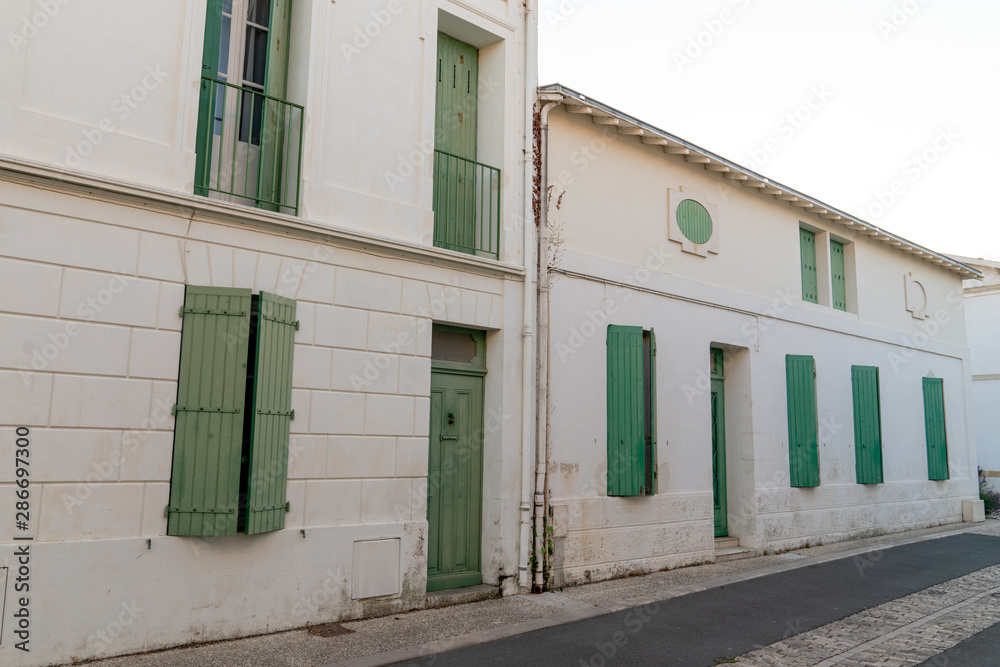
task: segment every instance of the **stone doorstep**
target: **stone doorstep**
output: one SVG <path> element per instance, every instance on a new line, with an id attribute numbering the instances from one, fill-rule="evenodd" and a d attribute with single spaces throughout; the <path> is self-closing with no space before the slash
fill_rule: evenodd
<path id="1" fill-rule="evenodd" d="M 502 598 L 502 593 L 499 587 L 486 584 L 476 586 L 431 592 L 426 594 L 424 609 L 432 609 Z"/>
<path id="2" fill-rule="evenodd" d="M 740 546 L 738 537 L 715 537 L 715 562 L 718 563 L 752 557 L 757 555 L 756 551 Z"/>

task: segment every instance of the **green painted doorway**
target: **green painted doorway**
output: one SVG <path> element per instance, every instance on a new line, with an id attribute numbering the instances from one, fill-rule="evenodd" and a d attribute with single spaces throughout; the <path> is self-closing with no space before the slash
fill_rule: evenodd
<path id="1" fill-rule="evenodd" d="M 724 355 L 721 349 L 711 348 L 711 419 L 713 465 L 714 533 L 716 537 L 728 536 L 728 519 L 725 431 L 724 364 Z"/>
<path id="2" fill-rule="evenodd" d="M 431 400 L 427 513 L 428 519 L 428 592 L 481 584 L 482 494 L 484 428 L 484 369 L 478 370 L 475 363 L 482 361 L 482 336 L 477 332 L 435 328 L 432 347 Z M 463 347 L 477 350 L 464 359 Z"/>
<path id="3" fill-rule="evenodd" d="M 477 164 L 479 51 L 474 47 L 439 32 L 435 113 L 435 139 L 434 180 L 435 244 L 440 247 L 466 252 L 474 252 L 476 245 L 476 220 L 483 203 L 477 189 L 477 179 L 481 178 Z"/>

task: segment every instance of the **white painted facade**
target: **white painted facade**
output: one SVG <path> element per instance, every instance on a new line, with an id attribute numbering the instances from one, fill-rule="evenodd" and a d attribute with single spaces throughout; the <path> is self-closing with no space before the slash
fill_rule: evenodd
<path id="1" fill-rule="evenodd" d="M 523 224 L 530 173 L 524 166 L 535 83 L 534 14 L 508 0 L 353 1 L 293 0 L 287 99 L 305 108 L 299 215 L 279 214 L 193 194 L 206 0 L 70 2 L 66 0 L 14 0 L 0 5 L 3 58 L 0 86 L 0 236 L 0 452 L 6 472 L 0 480 L 0 515 L 13 519 L 15 427 L 30 428 L 30 592 L 14 592 L 19 533 L 8 519 L 0 527 L 0 567 L 9 569 L 0 665 L 43 665 L 124 654 L 419 608 L 425 605 L 431 326 L 440 323 L 487 332 L 482 538 L 482 582 L 515 593 L 522 560 L 522 442 L 534 413 L 524 411 L 521 390 L 535 363 L 524 341 L 531 333 L 533 281 L 525 285 L 525 251 L 533 248 L 533 226 Z M 295 299 L 300 327 L 295 336 L 286 528 L 277 532 L 206 539 L 166 536 L 181 322 L 185 285 L 252 288 Z M 436 41 L 439 30 L 480 48 L 479 160 L 503 169 L 501 247 L 497 261 L 433 247 L 431 152 L 435 130 Z M 14 607 L 22 595 L 30 599 L 30 653 L 16 649 Z"/>
<path id="2" fill-rule="evenodd" d="M 990 488 L 1000 491 L 1000 412 L 997 408 L 1000 404 L 1000 263 L 980 259 L 960 258 L 963 262 L 979 270 L 984 275 L 982 280 L 970 280 L 965 282 L 965 309 L 971 358 L 972 392 L 975 414 L 975 427 L 978 461 Z"/>
<path id="3" fill-rule="evenodd" d="M 546 489 L 553 522 L 553 554 L 548 564 L 554 585 L 572 584 L 714 560 L 712 443 L 709 369 L 710 347 L 724 350 L 726 459 L 729 534 L 750 550 L 772 553 L 821 543 L 962 521 L 962 500 L 978 498 L 962 277 L 976 274 L 929 251 L 906 252 L 898 239 L 760 177 L 570 90 L 555 86 L 540 89 L 547 125 L 547 222 L 539 234 L 549 238 L 549 264 L 548 331 Z M 606 346 L 608 325 L 636 326 L 655 331 L 656 482 L 653 495 L 608 497 Z M 819 432 L 820 485 L 811 489 L 790 486 L 785 355 L 811 355 L 815 360 Z M 884 484 L 856 484 L 851 365 L 879 367 Z M 944 378 L 950 480 L 929 482 L 921 378 Z M 696 246 L 682 237 L 672 217 L 681 198 L 701 202 L 712 215 L 713 228 L 710 242 Z M 819 303 L 803 302 L 799 228 L 816 232 Z M 847 312 L 831 308 L 830 239 L 845 244 Z"/>

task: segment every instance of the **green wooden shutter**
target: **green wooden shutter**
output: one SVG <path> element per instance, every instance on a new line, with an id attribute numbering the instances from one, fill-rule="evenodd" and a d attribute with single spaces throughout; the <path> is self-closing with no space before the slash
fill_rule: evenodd
<path id="1" fill-rule="evenodd" d="M 202 80 L 200 86 L 198 120 L 196 140 L 196 163 L 195 194 L 206 196 L 210 193 L 206 186 L 209 182 L 209 176 L 211 168 L 211 148 L 214 119 L 216 85 Z M 220 44 L 222 20 L 223 0 L 208 0 L 203 48 L 201 76 L 217 78 L 219 74 Z"/>
<path id="2" fill-rule="evenodd" d="M 657 411 L 656 392 L 656 344 L 655 331 L 650 328 L 649 337 L 651 352 L 650 366 L 648 377 L 648 400 L 650 407 L 648 425 L 650 449 L 648 467 L 646 471 L 647 494 L 652 495 L 658 492 L 657 475 L 657 424 L 656 415 Z"/>
<path id="3" fill-rule="evenodd" d="M 844 250 L 844 245 L 837 241 L 831 241 L 831 270 L 833 298 L 833 307 L 838 310 L 847 311 L 846 290 L 846 274 Z"/>
<path id="4" fill-rule="evenodd" d="M 802 283 L 802 297 L 804 301 L 818 303 L 817 269 L 815 237 L 815 233 L 800 228 L 801 269 Z"/>
<path id="5" fill-rule="evenodd" d="M 192 536 L 236 535 L 239 492 L 251 303 L 251 290 L 187 286 L 185 295 L 182 332 L 170 498 L 167 535 Z"/>
<path id="6" fill-rule="evenodd" d="M 786 378 L 789 440 L 790 478 L 792 487 L 813 487 L 820 485 L 819 472 L 817 406 L 815 382 L 815 363 L 811 356 L 786 355 Z"/>
<path id="7" fill-rule="evenodd" d="M 296 304 L 293 300 L 261 292 L 257 331 L 257 344 L 253 393 L 254 401 L 252 418 L 246 529 L 247 535 L 283 529 L 285 520 L 289 439 L 290 434 L 292 378 Z"/>
<path id="8" fill-rule="evenodd" d="M 642 492 L 645 479 L 644 458 L 645 421 L 644 414 L 643 331 L 641 327 L 627 327 L 611 325 L 608 329 L 607 350 L 608 496 L 635 496 Z"/>
<path id="9" fill-rule="evenodd" d="M 925 378 L 923 380 L 923 389 L 925 424 L 929 480 L 948 480 L 949 476 L 943 383 L 943 378 Z"/>
<path id="10" fill-rule="evenodd" d="M 863 366 L 852 366 L 852 379 L 855 443 L 856 463 L 856 479 L 859 484 L 875 484 L 883 482 L 879 380 L 879 372 L 877 367 Z"/>
<path id="11" fill-rule="evenodd" d="M 286 142 L 286 129 L 291 119 L 287 117 L 290 112 L 289 108 L 273 99 L 266 98 L 264 102 L 259 181 L 259 198 L 265 202 L 281 202 L 284 154 L 282 150 Z M 268 34 L 268 50 L 266 60 L 265 95 L 284 101 L 287 95 L 287 78 L 291 14 L 291 0 L 271 0 L 270 19 Z M 276 211 L 280 208 L 273 204 L 262 204 L 263 208 Z"/>

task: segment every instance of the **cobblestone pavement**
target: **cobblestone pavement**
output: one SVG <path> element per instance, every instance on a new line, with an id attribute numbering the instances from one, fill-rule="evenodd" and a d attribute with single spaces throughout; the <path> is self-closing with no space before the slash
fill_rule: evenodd
<path id="1" fill-rule="evenodd" d="M 867 610 L 844 619 L 798 635 L 737 658 L 737 664 L 758 667 L 779 665 L 783 667 L 826 667 L 836 665 L 855 667 L 878 665 L 896 667 L 917 665 L 1000 621 L 1000 566 L 994 566 Z"/>

